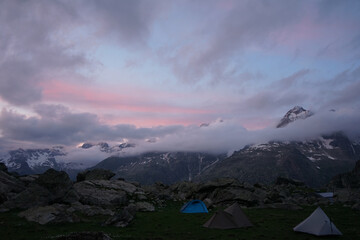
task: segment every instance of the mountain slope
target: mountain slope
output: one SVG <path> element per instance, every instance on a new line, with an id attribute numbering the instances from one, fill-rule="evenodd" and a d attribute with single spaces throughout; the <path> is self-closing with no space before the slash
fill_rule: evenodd
<path id="1" fill-rule="evenodd" d="M 167 184 L 185 180 L 191 180 L 211 165 L 224 158 L 224 155 L 214 155 L 202 153 L 177 152 L 167 153 L 156 153 L 146 153 L 138 156 L 126 157 L 109 157 L 93 167 L 94 168 L 101 168 L 110 170 L 116 173 L 116 177 L 120 177 L 132 181 L 137 181 L 143 184 L 148 184 L 160 181 Z"/>
<path id="2" fill-rule="evenodd" d="M 41 149 L 19 149 L 10 151 L 6 154 L 0 158 L 0 162 L 4 163 L 7 167 L 9 172 L 15 172 L 21 175 L 38 174 L 43 173 L 50 168 L 61 171 L 66 171 L 70 177 L 74 179 L 79 171 L 81 171 L 87 167 L 73 162 L 67 163 L 63 162 L 59 162 L 56 158 L 67 155 L 63 147 L 57 147 Z"/>
<path id="3" fill-rule="evenodd" d="M 330 136 L 322 137 L 313 141 L 301 142 L 290 142 L 286 143 L 280 142 L 272 142 L 264 144 L 248 146 L 236 152 L 231 156 L 205 170 L 196 180 L 203 181 L 218 177 L 231 177 L 236 178 L 242 181 L 253 183 L 259 182 L 266 183 L 271 183 L 279 176 L 290 178 L 305 182 L 308 186 L 318 187 L 327 183 L 334 175 L 351 170 L 360 155 L 360 149 L 359 145 L 352 144 L 346 136 L 340 133 L 337 133 Z"/>

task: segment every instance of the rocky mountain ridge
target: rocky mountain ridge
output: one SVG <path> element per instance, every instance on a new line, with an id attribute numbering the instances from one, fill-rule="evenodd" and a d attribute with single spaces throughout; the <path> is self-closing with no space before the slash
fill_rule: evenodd
<path id="1" fill-rule="evenodd" d="M 312 116 L 313 114 L 311 111 L 307 110 L 300 106 L 295 106 L 295 107 L 289 110 L 280 121 L 276 127 L 279 128 L 287 126 L 290 123 L 295 121 L 299 119 L 305 119 Z"/>
<path id="2" fill-rule="evenodd" d="M 343 133 L 336 133 L 331 135 L 320 137 L 311 141 L 301 142 L 273 142 L 247 146 L 236 152 L 231 156 L 205 170 L 197 180 L 201 181 L 205 181 L 215 177 L 229 177 L 236 178 L 240 181 L 244 181 L 252 183 L 271 183 L 279 176 L 290 178 L 305 182 L 308 186 L 315 187 L 319 187 L 328 183 L 333 176 L 351 170 L 354 166 L 356 161 L 360 156 L 360 145 L 354 144 Z"/>

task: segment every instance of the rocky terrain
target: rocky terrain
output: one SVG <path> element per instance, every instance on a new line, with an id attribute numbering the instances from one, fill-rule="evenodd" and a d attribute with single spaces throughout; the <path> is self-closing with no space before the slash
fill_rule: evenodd
<path id="1" fill-rule="evenodd" d="M 103 216 L 105 220 L 97 224 L 105 226 L 125 227 L 136 218 L 136 213 L 142 211 L 159 211 L 171 202 L 179 202 L 184 203 L 193 199 L 201 199 L 211 209 L 229 205 L 235 202 L 246 208 L 267 208 L 291 210 L 299 210 L 306 206 L 330 205 L 336 202 L 360 211 L 360 160 L 351 172 L 334 177 L 328 185 L 328 190 L 334 191 L 334 198 L 330 199 L 319 196 L 314 189 L 308 187 L 302 182 L 286 178 L 278 177 L 272 184 L 251 184 L 232 178 L 220 178 L 205 182 L 198 182 L 182 181 L 169 185 L 159 182 L 149 185 L 142 185 L 138 183 L 116 178 L 115 174 L 110 171 L 102 169 L 94 169 L 81 172 L 74 183 L 65 172 L 51 169 L 42 174 L 22 176 L 14 175 L 9 172 L 4 164 L 0 164 L 0 212 L 6 212 L 21 209 L 18 216 L 32 222 L 36 222 L 40 224 L 87 222 L 91 217 Z M 97 232 L 81 232 L 57 239 L 112 239 L 105 234 Z"/>
<path id="2" fill-rule="evenodd" d="M 72 182 L 65 172 L 50 169 L 41 175 L 13 176 L 8 173 L 6 167 L 1 163 L 0 180 L 0 206 L 1 212 L 8 211 L 12 209 L 24 209 L 18 215 L 30 221 L 34 221 L 41 224 L 84 221 L 89 217 L 97 215 L 105 215 L 109 218 L 101 224 L 125 227 L 135 216 L 137 211 L 153 211 L 164 206 L 169 201 L 178 201 L 185 202 L 192 199 L 202 199 L 209 208 L 228 205 L 237 201 L 241 206 L 263 208 L 301 209 L 301 206 L 308 205 L 327 204 L 331 201 L 321 197 L 312 189 L 301 182 L 279 177 L 274 183 L 268 185 L 244 183 L 232 178 L 221 178 L 203 183 L 199 183 L 184 181 L 169 185 L 158 182 L 154 184 L 141 186 L 137 183 L 114 178 L 115 174 L 107 170 L 99 169 L 89 170 L 79 174 L 76 182 Z M 351 190 L 351 196 L 359 193 L 359 186 L 338 185 L 340 179 L 348 179 L 347 175 L 342 175 L 334 179 L 330 186 L 336 186 L 336 194 L 346 187 L 347 191 Z M 340 193 L 335 199 L 340 202 L 351 204 L 354 208 L 358 208 L 360 202 L 358 198 L 345 199 L 344 194 Z M 350 175 L 358 176 L 359 162 L 357 168 Z"/>

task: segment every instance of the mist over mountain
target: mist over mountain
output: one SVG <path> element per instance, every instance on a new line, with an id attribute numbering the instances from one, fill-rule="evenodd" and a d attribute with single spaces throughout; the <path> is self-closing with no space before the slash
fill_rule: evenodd
<path id="1" fill-rule="evenodd" d="M 326 184 L 334 175 L 348 171 L 353 167 L 355 162 L 360 155 L 360 144 L 357 140 L 358 133 L 354 127 L 352 118 L 347 118 L 346 113 L 339 116 L 339 112 L 329 111 L 314 113 L 297 106 L 287 112 L 276 127 L 255 131 L 250 131 L 240 126 L 236 122 L 220 120 L 211 123 L 198 126 L 190 126 L 175 135 L 169 134 L 162 138 L 158 138 L 152 141 L 117 142 L 84 142 L 75 147 L 58 147 L 38 149 L 19 149 L 10 151 L 0 157 L 0 161 L 5 163 L 11 171 L 15 171 L 21 174 L 28 174 L 41 173 L 50 168 L 67 171 L 73 179 L 79 171 L 89 168 L 104 168 L 115 172 L 117 176 L 147 184 L 157 181 L 168 183 L 184 180 L 193 180 L 200 181 L 207 180 L 217 177 L 230 177 L 249 182 L 272 182 L 278 175 L 303 181 L 312 186 L 320 186 Z"/>

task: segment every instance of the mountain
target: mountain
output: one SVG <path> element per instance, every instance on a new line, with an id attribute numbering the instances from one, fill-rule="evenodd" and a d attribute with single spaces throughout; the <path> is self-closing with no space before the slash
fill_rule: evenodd
<path id="1" fill-rule="evenodd" d="M 19 173 L 20 175 L 45 172 L 48 168 L 60 169 L 60 164 L 54 159 L 58 156 L 64 156 L 65 154 L 62 147 L 56 147 L 49 149 L 19 149 L 10 151 L 5 155 L 0 158 L 0 162 L 2 162 L 7 166 L 9 171 Z"/>
<path id="2" fill-rule="evenodd" d="M 203 153 L 181 152 L 152 152 L 130 157 L 118 157 L 114 156 L 106 159 L 91 168 L 101 168 L 110 170 L 116 173 L 116 177 L 120 177 L 130 181 L 137 181 L 143 184 L 150 184 L 159 181 L 168 184 L 185 180 L 190 180 L 199 175 L 209 167 L 225 158 L 225 155 L 216 155 Z"/>
<path id="3" fill-rule="evenodd" d="M 66 156 L 67 154 L 64 148 L 60 146 L 57 146 L 52 148 L 36 149 L 19 149 L 10 151 L 6 154 L 0 157 L 0 162 L 4 163 L 7 167 L 9 172 L 15 172 L 21 175 L 38 174 L 42 173 L 51 168 L 60 171 L 64 171 L 68 173 L 71 178 L 76 178 L 77 173 L 83 170 L 87 167 L 80 163 L 70 162 L 62 162 L 56 159 L 62 156 Z"/>
<path id="4" fill-rule="evenodd" d="M 219 177 L 232 177 L 242 181 L 253 183 L 259 182 L 264 183 L 271 183 L 279 176 L 295 179 L 303 182 L 312 187 L 319 187 L 324 185 L 329 182 L 332 177 L 340 173 L 348 171 L 354 167 L 356 161 L 360 155 L 360 145 L 353 145 L 345 135 L 337 133 L 330 136 L 322 137 L 311 141 L 299 142 L 273 142 L 257 145 L 247 146 L 236 152 L 231 156 L 206 169 L 197 179 L 203 181 Z"/>
<path id="5" fill-rule="evenodd" d="M 279 128 L 287 126 L 290 123 L 295 121 L 299 119 L 305 119 L 313 115 L 313 114 L 311 111 L 307 110 L 300 106 L 295 106 L 295 107 L 288 111 L 280 121 L 276 127 Z"/>

